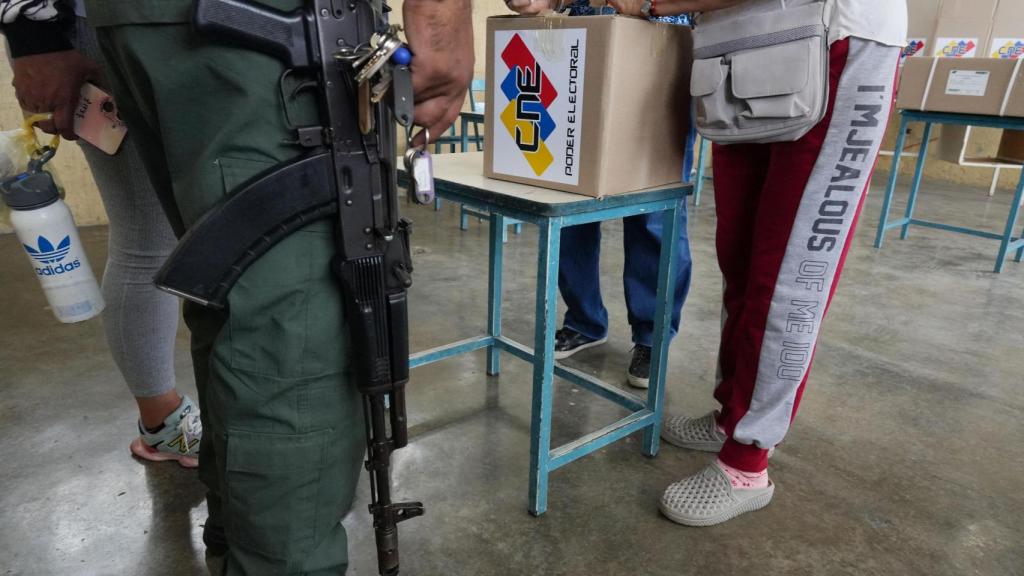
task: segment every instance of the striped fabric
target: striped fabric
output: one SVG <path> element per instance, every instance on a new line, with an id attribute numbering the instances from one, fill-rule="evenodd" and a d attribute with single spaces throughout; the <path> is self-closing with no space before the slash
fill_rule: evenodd
<path id="1" fill-rule="evenodd" d="M 566 9 L 571 16 L 611 15 L 616 13 L 614 8 L 610 6 L 606 6 L 599 8 L 593 8 L 590 4 L 590 0 L 573 0 L 567 4 Z M 688 14 L 682 14 L 680 15 L 651 18 L 652 21 L 659 21 L 682 25 L 690 25 L 691 21 Z"/>

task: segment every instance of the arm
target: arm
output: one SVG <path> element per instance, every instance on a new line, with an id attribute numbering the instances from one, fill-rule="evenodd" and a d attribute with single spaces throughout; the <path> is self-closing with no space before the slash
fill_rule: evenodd
<path id="1" fill-rule="evenodd" d="M 17 98 L 23 110 L 30 112 L 53 112 L 53 124 L 40 126 L 46 131 L 60 134 L 68 139 L 75 139 L 73 117 L 74 109 L 78 102 L 82 84 L 96 75 L 97 67 L 95 63 L 72 48 L 65 19 L 57 11 L 54 0 L 45 0 L 38 2 L 16 2 L 9 0 L 0 2 L 3 23 L 2 28 L 10 46 L 13 81 Z"/>
<path id="2" fill-rule="evenodd" d="M 473 76 L 474 54 L 471 0 L 406 0 L 403 4 L 403 17 L 406 35 L 413 55 L 411 70 L 415 99 L 414 122 L 430 131 L 432 139 L 439 137 L 454 122 L 462 108 L 467 89 Z M 422 136 L 417 136 L 416 143 L 422 144 Z"/>
<path id="3" fill-rule="evenodd" d="M 522 15 L 536 15 L 549 9 L 560 11 L 561 6 L 565 0 L 506 0 L 506 6 L 510 9 Z"/>
<path id="4" fill-rule="evenodd" d="M 746 0 L 656 0 L 656 10 L 658 16 L 670 16 L 693 12 L 704 12 L 728 8 L 740 4 Z M 642 16 L 641 9 L 644 0 L 608 0 L 609 4 L 613 6 L 619 13 L 634 16 Z"/>

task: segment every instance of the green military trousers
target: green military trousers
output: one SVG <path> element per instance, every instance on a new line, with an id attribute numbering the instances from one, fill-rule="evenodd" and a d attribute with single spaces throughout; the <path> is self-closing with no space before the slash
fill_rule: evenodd
<path id="1" fill-rule="evenodd" d="M 346 533 L 340 522 L 351 506 L 365 448 L 361 401 L 349 368 L 349 346 L 338 285 L 328 266 L 334 251 L 333 223 L 321 220 L 302 229 L 275 246 L 245 272 L 230 293 L 227 313 L 187 304 L 184 317 L 192 333 L 192 352 L 205 434 L 200 455 L 200 476 L 208 489 L 209 518 L 203 535 L 210 554 L 225 555 L 227 575 L 344 575 L 348 561 Z M 187 228 L 232 189 L 255 174 L 302 154 L 286 124 L 277 85 L 284 67 L 271 57 L 197 37 L 184 20 L 188 4 L 174 0 L 127 2 L 93 0 L 86 6 L 110 66 L 107 78 L 131 137 L 138 140 L 154 183 Z M 293 103 L 292 118 L 310 120 L 315 112 L 314 101 Z M 129 6 L 135 17 L 120 21 L 110 15 Z M 299 189 L 281 189 L 281 194 L 299 194 Z M 173 14 L 159 12 L 171 5 Z"/>

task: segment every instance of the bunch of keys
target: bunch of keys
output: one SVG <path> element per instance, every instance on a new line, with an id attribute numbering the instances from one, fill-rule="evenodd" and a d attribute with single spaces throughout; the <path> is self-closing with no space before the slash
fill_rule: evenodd
<path id="1" fill-rule="evenodd" d="M 432 165 L 432 158 L 426 147 L 429 140 L 429 130 L 424 128 L 424 145 L 419 148 L 412 145 L 410 132 L 407 149 L 404 158 L 405 171 L 409 179 L 408 197 L 415 204 L 426 205 L 433 202 L 435 195 Z"/>
<path id="2" fill-rule="evenodd" d="M 402 28 L 397 25 L 391 25 L 386 33 L 376 33 L 371 40 L 369 51 L 350 63 L 356 72 L 355 81 L 357 88 L 358 119 L 361 132 L 368 135 L 373 128 L 373 114 L 372 105 L 378 104 L 396 81 L 402 89 L 411 91 L 408 66 L 411 61 L 411 53 L 398 36 Z M 334 56 L 341 61 L 353 57 L 350 53 L 340 52 Z M 385 66 L 390 61 L 394 66 Z M 396 74 L 402 78 L 396 79 Z"/>

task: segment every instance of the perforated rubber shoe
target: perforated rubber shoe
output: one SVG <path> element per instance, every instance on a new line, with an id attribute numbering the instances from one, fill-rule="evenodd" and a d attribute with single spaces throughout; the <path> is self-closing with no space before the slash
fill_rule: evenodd
<path id="1" fill-rule="evenodd" d="M 716 453 L 720 451 L 726 439 L 726 435 L 718 430 L 717 423 L 719 411 L 713 411 L 699 418 L 695 418 L 684 416 L 678 416 L 668 419 L 662 427 L 661 436 L 665 441 L 678 447 L 695 450 Z"/>
<path id="2" fill-rule="evenodd" d="M 199 409 L 188 396 L 183 396 L 179 407 L 165 419 L 163 427 L 156 432 L 150 433 L 139 423 L 140 436 L 133 440 L 130 446 L 131 452 L 139 458 L 154 462 L 175 461 L 185 468 L 194 468 L 198 466 L 199 447 L 202 434 L 202 428 Z"/>
<path id="3" fill-rule="evenodd" d="M 719 524 L 743 514 L 761 509 L 769 504 L 773 496 L 775 486 L 770 480 L 767 488 L 747 489 L 737 489 L 733 487 L 727 475 L 716 463 L 712 463 L 695 475 L 672 484 L 665 490 L 659 505 L 660 511 L 673 522 L 688 526 L 701 527 Z"/>

